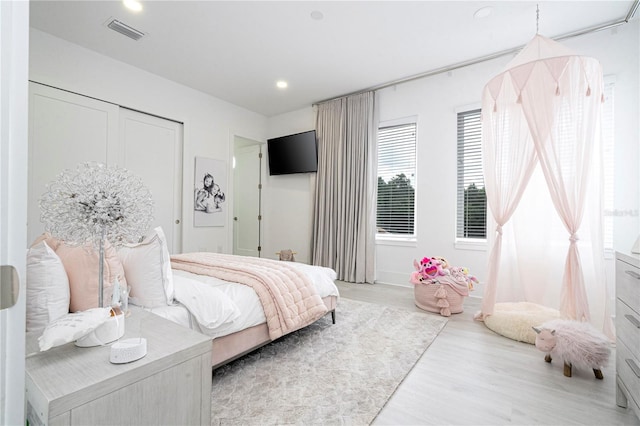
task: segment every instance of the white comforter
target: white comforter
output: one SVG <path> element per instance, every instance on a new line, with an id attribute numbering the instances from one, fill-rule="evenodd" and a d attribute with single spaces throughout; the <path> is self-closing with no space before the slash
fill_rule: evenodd
<path id="1" fill-rule="evenodd" d="M 266 319 L 261 304 L 255 291 L 250 287 L 242 284 L 230 282 L 207 276 L 198 275 L 184 271 L 172 269 L 175 290 L 176 288 L 176 303 L 172 306 L 151 309 L 152 312 L 185 326 L 201 332 L 214 338 L 223 336 L 250 327 L 264 323 Z M 334 284 L 336 273 L 332 269 L 295 262 L 289 264 L 307 274 L 321 297 L 334 296 L 339 296 L 338 288 Z"/>

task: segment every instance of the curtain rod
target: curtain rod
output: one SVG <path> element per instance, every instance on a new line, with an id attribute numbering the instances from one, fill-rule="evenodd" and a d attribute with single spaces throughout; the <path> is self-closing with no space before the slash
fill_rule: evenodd
<path id="1" fill-rule="evenodd" d="M 525 45 L 501 51 L 473 59 L 453 64 L 389 82 L 357 91 L 316 102 L 311 105 L 314 106 L 341 98 L 378 90 L 428 77 L 484 62 L 504 56 L 519 52 Z M 579 36 L 616 27 L 628 23 L 634 16 L 640 3 L 640 0 L 635 0 L 625 18 L 615 21 L 587 28 L 555 37 L 551 39 L 559 41 Z"/>

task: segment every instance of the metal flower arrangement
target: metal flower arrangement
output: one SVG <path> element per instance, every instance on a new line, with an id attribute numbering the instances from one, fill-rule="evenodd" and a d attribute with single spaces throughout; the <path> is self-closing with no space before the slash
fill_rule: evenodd
<path id="1" fill-rule="evenodd" d="M 39 201 L 41 219 L 45 226 L 45 230 L 66 243 L 72 245 L 81 245 L 92 243 L 94 248 L 99 248 L 99 306 L 102 307 L 104 250 L 105 239 L 116 247 L 126 243 L 138 242 L 146 233 L 153 216 L 153 202 L 151 194 L 140 178 L 123 168 L 97 163 L 83 163 L 75 171 L 66 170 L 53 181 L 47 185 L 47 189 Z"/>

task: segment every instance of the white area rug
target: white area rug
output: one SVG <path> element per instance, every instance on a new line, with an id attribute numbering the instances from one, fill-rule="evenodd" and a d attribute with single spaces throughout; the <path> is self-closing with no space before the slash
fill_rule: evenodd
<path id="1" fill-rule="evenodd" d="M 536 333 L 531 327 L 540 325 L 548 320 L 554 319 L 560 317 L 559 310 L 528 302 L 510 302 L 508 303 L 496 303 L 494 307 L 494 313 L 484 319 L 485 325 L 494 332 L 514 340 L 528 343 L 535 344 Z"/>
<path id="2" fill-rule="evenodd" d="M 331 324 L 331 317 L 327 316 L 308 327 L 286 336 L 259 350 L 214 371 L 212 395 L 212 425 L 280 425 L 284 424 L 363 425 L 371 423 L 395 390 L 448 321 L 438 315 L 384 306 L 340 298 L 336 312 L 336 324 Z"/>

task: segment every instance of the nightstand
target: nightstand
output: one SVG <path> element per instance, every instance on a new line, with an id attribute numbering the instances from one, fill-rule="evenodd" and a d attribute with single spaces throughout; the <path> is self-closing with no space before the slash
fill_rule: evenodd
<path id="1" fill-rule="evenodd" d="M 137 307 L 132 307 L 130 316 L 126 317 L 124 338 L 143 337 L 147 339 L 147 355 L 138 360 L 127 364 L 110 364 L 110 345 L 86 348 L 80 348 L 70 343 L 39 353 L 37 339 L 41 333 L 27 333 L 26 383 L 27 417 L 30 425 L 98 425 L 107 424 L 130 425 L 156 424 L 197 425 L 210 425 L 212 372 L 211 367 L 211 339 Z"/>
<path id="2" fill-rule="evenodd" d="M 617 337 L 616 354 L 617 389 L 616 397 L 617 405 L 632 409 L 640 419 L 640 256 L 621 253 L 616 253 L 616 333 Z"/>

